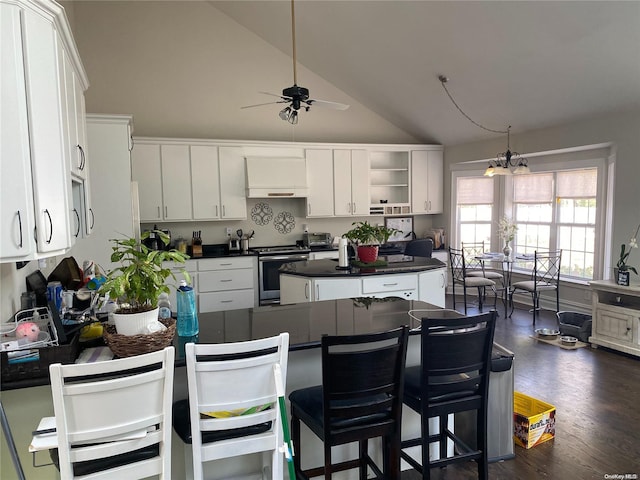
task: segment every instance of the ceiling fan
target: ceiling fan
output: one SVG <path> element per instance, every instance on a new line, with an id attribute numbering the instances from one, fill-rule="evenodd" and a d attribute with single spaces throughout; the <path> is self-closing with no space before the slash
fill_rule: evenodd
<path id="1" fill-rule="evenodd" d="M 280 98 L 281 100 L 270 102 L 240 107 L 243 109 L 266 105 L 284 103 L 289 103 L 286 107 L 279 112 L 279 117 L 283 120 L 287 121 L 292 124 L 298 124 L 298 112 L 302 107 L 306 112 L 313 106 L 328 108 L 339 110 L 346 110 L 350 105 L 339 103 L 309 98 L 309 90 L 297 84 L 296 50 L 295 33 L 295 21 L 294 0 L 291 0 L 292 43 L 293 73 L 293 86 L 283 89 L 282 94 L 280 95 L 267 92 L 258 92 L 260 93 L 273 96 Z"/>

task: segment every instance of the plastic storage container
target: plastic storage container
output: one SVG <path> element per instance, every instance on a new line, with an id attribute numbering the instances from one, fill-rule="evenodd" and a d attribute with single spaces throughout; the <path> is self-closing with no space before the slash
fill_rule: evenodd
<path id="1" fill-rule="evenodd" d="M 164 292 L 160 294 L 158 302 L 159 312 L 158 316 L 160 320 L 167 320 L 171 318 L 172 313 L 171 309 L 171 305 L 168 294 Z"/>
<path id="2" fill-rule="evenodd" d="M 199 328 L 196 305 L 195 293 L 192 287 L 187 285 L 185 280 L 181 280 L 177 293 L 177 330 L 178 336 L 185 337 L 194 336 L 199 333 Z"/>

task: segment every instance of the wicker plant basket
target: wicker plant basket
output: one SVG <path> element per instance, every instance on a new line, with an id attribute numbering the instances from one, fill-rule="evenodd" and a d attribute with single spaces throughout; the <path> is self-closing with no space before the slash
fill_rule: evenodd
<path id="1" fill-rule="evenodd" d="M 170 345 L 173 341 L 176 329 L 176 321 L 172 319 L 160 321 L 168 328 L 164 331 L 151 334 L 127 335 L 123 335 L 116 333 L 116 328 L 112 325 L 107 325 L 103 333 L 103 337 L 106 344 L 117 357 L 128 357 L 152 352 L 160 350 Z"/>

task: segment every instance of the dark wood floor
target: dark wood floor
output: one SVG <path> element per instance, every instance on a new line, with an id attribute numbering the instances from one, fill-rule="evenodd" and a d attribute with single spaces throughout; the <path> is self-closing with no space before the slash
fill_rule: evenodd
<path id="1" fill-rule="evenodd" d="M 640 479 L 640 359 L 602 348 L 584 348 L 568 350 L 539 342 L 529 337 L 534 332 L 529 311 L 516 309 L 511 318 L 504 318 L 504 310 L 499 307 L 500 315 L 496 328 L 495 341 L 515 353 L 514 366 L 515 390 L 553 404 L 557 410 L 555 439 L 528 450 L 515 446 L 515 459 L 489 464 L 489 475 L 492 480 L 564 479 L 573 480 L 616 478 Z M 475 462 L 461 465 L 451 465 L 444 469 L 431 469 L 431 479 L 461 480 L 478 478 Z M 535 327 L 556 327 L 555 313 L 544 311 Z M 422 478 L 414 471 L 405 471 L 402 480 L 415 480 Z M 469 313 L 478 312 L 470 308 Z"/>

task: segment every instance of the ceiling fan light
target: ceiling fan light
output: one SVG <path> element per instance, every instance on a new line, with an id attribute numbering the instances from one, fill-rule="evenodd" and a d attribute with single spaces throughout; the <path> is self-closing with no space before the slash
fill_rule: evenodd
<path id="1" fill-rule="evenodd" d="M 495 170 L 493 166 L 491 165 L 488 166 L 483 175 L 486 176 L 490 177 L 494 176 L 495 172 Z"/>
<path id="2" fill-rule="evenodd" d="M 291 108 L 288 106 L 287 106 L 279 112 L 279 116 L 282 120 L 287 121 L 290 119 L 291 112 Z"/>
<path id="3" fill-rule="evenodd" d="M 529 168 L 526 164 L 520 163 L 515 169 L 513 172 L 514 175 L 517 175 L 530 174 L 531 172 Z"/>
<path id="4" fill-rule="evenodd" d="M 290 124 L 295 125 L 298 123 L 298 113 L 296 110 L 292 110 L 290 114 L 288 120 Z"/>

